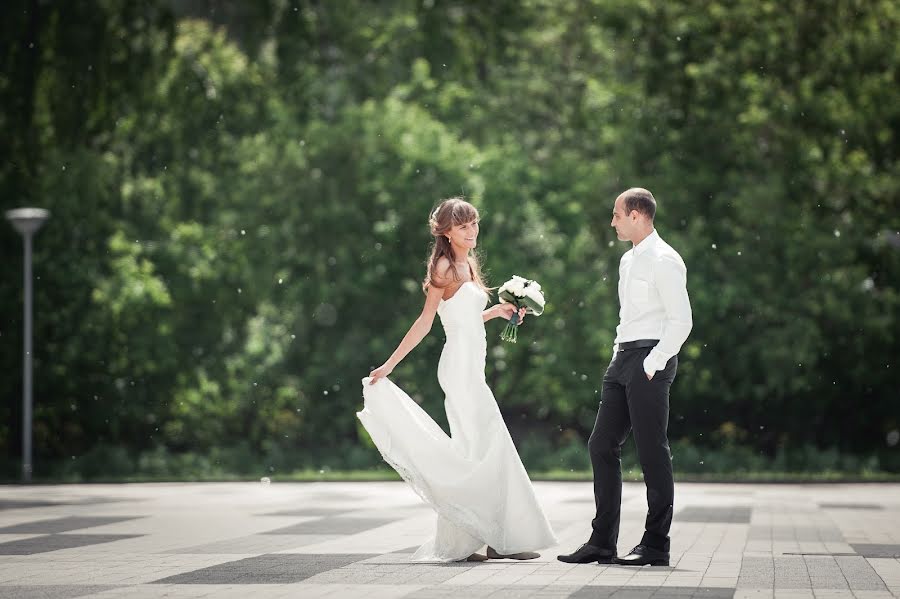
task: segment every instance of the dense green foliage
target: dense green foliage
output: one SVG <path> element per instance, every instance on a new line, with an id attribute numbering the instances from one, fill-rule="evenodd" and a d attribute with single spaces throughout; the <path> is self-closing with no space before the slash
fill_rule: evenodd
<path id="1" fill-rule="evenodd" d="M 890 0 L 675 2 L 595 0 L 327 2 L 33 1 L 2 4 L 3 51 L 0 75 L 0 206 L 45 206 L 53 217 L 35 239 L 35 473 L 108 477 L 142 473 L 249 473 L 373 466 L 381 462 L 353 414 L 361 405 L 359 379 L 387 358 L 421 308 L 429 210 L 443 197 L 465 193 L 483 212 L 480 248 L 492 285 L 515 273 L 541 281 L 549 302 L 543 317 L 527 319 L 516 346 L 498 342 L 502 322 L 490 321 L 488 377 L 528 467 L 537 470 L 588 468 L 586 447 L 618 318 L 617 264 L 627 245 L 616 240 L 608 221 L 616 193 L 633 185 L 649 187 L 659 199 L 658 230 L 686 259 L 695 322 L 673 389 L 671 425 L 676 471 L 756 469 L 899 470 L 900 192 L 900 6 Z M 5 224 L 0 235 L 0 439 L 7 475 L 14 476 L 20 447 L 21 341 L 21 239 Z M 441 421 L 443 400 L 435 374 L 443 336 L 438 325 L 392 376 Z"/>

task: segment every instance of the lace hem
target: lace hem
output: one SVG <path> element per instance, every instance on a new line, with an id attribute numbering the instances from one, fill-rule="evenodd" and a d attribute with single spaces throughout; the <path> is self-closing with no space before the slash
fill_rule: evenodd
<path id="1" fill-rule="evenodd" d="M 394 451 L 395 436 L 391 430 L 397 423 L 387 424 L 390 417 L 375 401 L 374 412 L 367 404 L 357 415 L 364 425 L 384 461 L 391 466 L 422 500 L 436 512 L 439 518 L 436 533 L 433 538 L 421 546 L 417 552 L 440 556 L 430 561 L 452 561 L 465 558 L 486 543 L 501 553 L 514 553 L 543 549 L 559 542 L 551 530 L 536 522 L 535 535 L 522 535 L 519 529 L 506 530 L 499 515 L 492 516 L 494 511 L 504 509 L 509 499 L 508 478 L 518 478 L 518 473 L 507 471 L 515 465 L 510 460 L 517 463 L 523 477 L 528 478 L 516 456 L 506 456 L 507 451 L 516 452 L 506 431 L 498 408 L 494 402 L 495 414 L 490 414 L 488 420 L 499 428 L 486 435 L 495 451 L 500 451 L 503 457 L 496 455 L 500 469 L 492 479 L 495 483 L 479 491 L 489 494 L 497 505 L 487 513 L 481 513 L 469 508 L 461 501 L 449 501 L 431 489 L 427 474 L 411 464 L 404 450 Z M 527 492 L 535 505 L 541 521 L 546 520 L 537 504 L 533 489 L 527 484 Z M 420 416 L 428 429 L 432 424 L 435 430 L 430 432 L 436 435 L 440 429 L 423 412 Z M 397 387 L 398 398 L 402 403 L 413 402 Z M 483 446 L 478 453 L 492 454 L 491 449 Z M 444 529 L 443 522 L 456 529 L 457 535 L 450 529 Z M 516 545 L 509 545 L 512 540 Z"/>
<path id="2" fill-rule="evenodd" d="M 427 484 L 417 475 L 397 462 L 378 448 L 379 452 L 384 460 L 389 465 L 408 483 L 415 493 L 439 515 L 457 526 L 469 535 L 485 544 L 489 544 L 491 539 L 496 539 L 500 537 L 500 526 L 493 523 L 485 523 L 475 516 L 472 512 L 454 504 L 441 503 L 435 500 L 427 489 Z M 469 555 L 449 559 L 463 559 Z"/>
<path id="3" fill-rule="evenodd" d="M 556 539 L 546 545 L 517 547 L 502 547 L 497 541 L 502 538 L 502 530 L 498 524 L 491 522 L 486 522 L 463 507 L 453 504 L 439 502 L 433 498 L 427 488 L 427 484 L 417 475 L 397 462 L 378 448 L 379 452 L 386 463 L 392 467 L 410 486 L 416 494 L 440 516 L 446 519 L 483 544 L 492 546 L 501 553 L 514 553 L 540 550 L 555 544 Z M 469 557 L 467 555 L 449 559 L 445 561 L 453 561 Z"/>

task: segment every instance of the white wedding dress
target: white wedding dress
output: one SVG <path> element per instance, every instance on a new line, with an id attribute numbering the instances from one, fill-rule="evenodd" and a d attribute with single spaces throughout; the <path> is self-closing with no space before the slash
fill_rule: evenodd
<path id="1" fill-rule="evenodd" d="M 464 559 L 487 544 L 502 554 L 539 550 L 557 544 L 553 531 L 537 500 L 531 483 L 518 455 L 493 395 L 485 380 L 486 336 L 482 314 L 488 295 L 473 282 L 465 282 L 449 300 L 441 300 L 438 312 L 446 334 L 446 341 L 438 367 L 438 380 L 445 393 L 445 404 L 451 435 L 447 435 L 419 405 L 388 378 L 369 386 L 369 378 L 363 378 L 364 409 L 356 413 L 384 458 L 438 514 L 435 536 L 422 545 L 413 556 L 413 561 L 454 561 Z"/>

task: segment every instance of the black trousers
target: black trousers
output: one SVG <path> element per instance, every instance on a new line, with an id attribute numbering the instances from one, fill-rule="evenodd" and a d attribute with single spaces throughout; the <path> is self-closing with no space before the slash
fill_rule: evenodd
<path id="1" fill-rule="evenodd" d="M 643 368 L 643 361 L 653 348 L 638 348 L 618 351 L 609 366 L 604 377 L 600 404 L 595 424 L 588 443 L 592 463 L 596 511 L 589 543 L 596 546 L 615 550 L 620 526 L 622 485 L 621 462 L 621 450 L 629 434 L 633 431 L 647 492 L 648 511 L 642 544 L 664 551 L 670 551 L 669 532 L 673 515 L 674 487 L 671 454 L 667 436 L 669 409 L 669 391 L 677 370 L 677 356 L 673 356 L 662 370 L 656 372 L 652 380 L 648 380 Z"/>

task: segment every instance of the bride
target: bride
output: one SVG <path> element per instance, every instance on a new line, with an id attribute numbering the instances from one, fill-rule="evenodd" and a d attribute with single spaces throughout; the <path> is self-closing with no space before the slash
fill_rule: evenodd
<path id="1" fill-rule="evenodd" d="M 484 322 L 496 318 L 509 319 L 516 310 L 512 304 L 497 304 L 485 309 L 489 295 L 474 251 L 479 230 L 477 209 L 459 197 L 444 200 L 432 214 L 429 223 L 435 240 L 423 285 L 426 296 L 424 308 L 390 358 L 363 380 L 364 410 L 356 413 L 384 458 L 438 514 L 435 535 L 414 553 L 413 561 L 483 561 L 490 558 L 534 559 L 540 556 L 535 551 L 558 543 L 542 510 L 501 415 L 495 399 L 485 380 L 486 338 Z M 387 378 L 396 366 L 429 332 L 437 312 L 447 336 L 438 367 L 438 380 L 445 394 L 445 406 L 451 433 L 450 437 L 402 390 Z M 485 554 L 477 553 L 486 546 Z"/>

